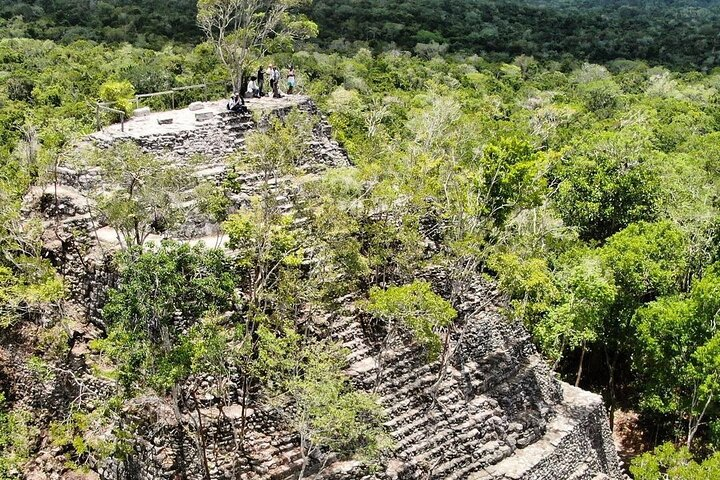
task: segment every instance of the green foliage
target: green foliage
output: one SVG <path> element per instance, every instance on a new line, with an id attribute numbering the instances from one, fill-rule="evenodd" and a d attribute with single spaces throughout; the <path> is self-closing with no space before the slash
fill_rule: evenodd
<path id="1" fill-rule="evenodd" d="M 129 81 L 125 80 L 126 81 L 108 81 L 102 84 L 99 89 L 99 96 L 102 101 L 111 103 L 111 107 L 125 112 L 125 117 L 128 118 L 132 115 L 133 107 L 133 98 L 135 94 L 135 89 Z"/>
<path id="2" fill-rule="evenodd" d="M 612 315 L 618 291 L 611 274 L 596 256 L 589 255 L 580 259 L 577 264 L 573 263 L 566 265 L 554 275 L 558 291 L 562 293 L 559 301 L 538 324 L 532 328 L 544 351 L 552 360 L 559 361 L 566 349 L 570 350 L 591 344 L 596 341 L 601 333 L 601 328 L 605 319 Z"/>
<path id="3" fill-rule="evenodd" d="M 43 306 L 60 301 L 65 295 L 65 285 L 47 260 L 30 257 L 18 257 L 12 260 L 17 268 L 13 269 L 9 267 L 0 266 L 0 327 L 6 327 L 25 314 L 40 310 Z"/>
<path id="4" fill-rule="evenodd" d="M 542 316 L 550 310 L 560 294 L 554 284 L 552 275 L 546 261 L 541 258 L 534 258 L 524 259 L 513 253 L 506 253 L 490 257 L 489 266 L 497 273 L 500 286 L 509 294 L 512 299 L 514 314 L 532 328 L 533 325 L 541 320 Z"/>
<path id="5" fill-rule="evenodd" d="M 118 188 L 111 191 L 101 189 L 97 193 L 97 202 L 99 211 L 116 231 L 120 243 L 126 247 L 141 246 L 152 232 L 161 232 L 169 230 L 184 218 L 183 202 L 188 184 L 188 173 L 186 169 L 176 166 L 169 161 L 143 152 L 135 143 L 129 141 L 117 144 L 106 150 L 95 151 L 84 161 L 85 165 L 99 167 L 106 181 Z"/>
<path id="6" fill-rule="evenodd" d="M 718 299 L 718 271 L 716 265 L 706 271 L 703 278 L 695 282 L 688 297 L 664 297 L 637 310 L 634 320 L 637 326 L 639 351 L 634 359 L 638 375 L 638 383 L 642 386 L 641 405 L 647 411 L 663 414 L 675 414 L 687 423 L 686 443 L 690 444 L 695 434 L 694 430 L 709 416 L 714 417 L 717 409 L 716 399 L 720 393 L 720 379 L 717 374 L 720 363 L 720 337 L 717 332 L 715 319 L 717 312 L 713 305 Z"/>
<path id="7" fill-rule="evenodd" d="M 654 153 L 645 146 L 635 133 L 622 133 L 602 134 L 568 152 L 553 169 L 552 174 L 558 187 L 554 201 L 564 221 L 569 225 L 578 227 L 583 238 L 601 240 L 615 233 L 633 222 L 654 220 L 659 209 L 659 180 L 653 166 Z"/>
<path id="8" fill-rule="evenodd" d="M 456 318 L 457 313 L 451 304 L 433 292 L 430 284 L 425 281 L 416 281 L 410 284 L 397 287 L 390 287 L 384 290 L 376 287 L 371 288 L 368 301 L 363 305 L 364 310 L 385 323 L 389 333 L 397 329 L 407 329 L 412 335 L 414 340 L 427 350 L 429 359 L 434 360 L 439 356 L 443 345 L 437 330 L 447 327 Z"/>
<path id="9" fill-rule="evenodd" d="M 638 333 L 638 342 L 641 347 L 636 363 L 644 370 L 639 372 L 645 383 L 645 389 L 642 405 L 647 409 L 667 413 L 671 413 L 682 410 L 686 392 L 681 395 L 679 388 L 688 382 L 687 373 L 692 357 L 693 351 L 707 334 L 701 322 L 695 320 L 692 303 L 678 298 L 662 298 L 638 310 L 635 315 Z"/>
<path id="10" fill-rule="evenodd" d="M 541 7 L 511 2 L 355 2 L 316 1 L 308 10 L 325 25 L 320 42 L 332 50 L 292 52 L 291 36 L 312 36 L 315 28 L 292 6 L 290 35 L 270 35 L 247 59 L 269 51 L 278 64 L 293 63 L 350 156 L 355 167 L 327 172 L 316 182 L 304 176 L 292 216 L 281 204 L 276 186 L 302 167 L 312 125 L 305 114 L 258 116 L 260 128 L 247 136 L 247 151 L 234 162 L 237 171 L 259 172 L 262 183 L 251 205 L 228 217 L 230 192 L 242 189 L 235 171 L 221 188 L 201 187 L 201 209 L 228 232 L 232 257 L 175 245 L 122 253 L 121 280 L 105 309 L 109 337 L 95 343 L 115 361 L 127 394 L 151 388 L 164 394 L 195 373 L 212 372 L 223 380 L 233 364 L 268 390 L 279 389 L 308 414 L 288 420 L 306 428 L 308 444 L 357 452 L 364 444 L 359 418 L 374 409 L 336 373 L 343 362 L 320 355 L 335 348 L 300 335 L 293 325 L 314 321 L 319 299 L 328 307 L 369 294 L 368 309 L 393 333 L 407 333 L 434 358 L 442 348 L 440 336 L 456 315 L 449 305 L 416 279 L 423 266 L 438 266 L 448 273 L 448 299 L 458 301 L 468 280 L 488 270 L 511 299 L 511 308 L 562 376 L 570 374 L 570 362 L 588 356 L 585 387 L 602 388 L 612 412 L 620 392 L 627 406 L 641 409 L 669 438 L 685 440 L 696 451 L 711 447 L 718 420 L 718 272 L 712 263 L 719 261 L 718 74 L 684 74 L 626 60 L 582 65 L 565 52 L 599 63 L 619 56 L 710 68 L 719 60 L 702 29 L 715 23 L 716 8 L 688 9 L 685 2 L 652 6 L 671 15 L 657 15 L 641 4 L 619 8 L 606 2 L 568 6 L 554 0 Z M 30 186 L 46 178 L 77 132 L 88 131 L 95 120 L 91 105 L 101 90 L 107 100 L 129 99 L 134 91 L 147 92 L 226 78 L 227 70 L 207 42 L 191 50 L 171 45 L 154 52 L 141 47 L 163 45 L 167 37 L 186 38 L 195 25 L 171 9 L 181 0 L 163 4 L 107 1 L 85 6 L 103 15 L 78 15 L 76 5 L 14 4 L 0 8 L 0 30 L 9 34 L 62 38 L 67 45 L 24 39 L 0 39 L 0 57 L 6 81 L 0 91 L 0 308 L 5 324 L 30 317 L 62 299 L 63 287 L 42 255 L 38 222 L 21 223 L 20 202 Z M 125 145 L 84 162 L 101 167 L 104 178 L 121 188 L 98 195 L 100 211 L 131 246 L 142 245 L 149 233 L 168 233 L 183 218 L 187 173 Z M 80 429 L 73 425 L 64 445 L 79 466 L 89 451 Z M 53 374 L 52 355 L 34 357 L 29 365 L 40 381 Z M 59 335 L 57 344 L 44 337 L 37 348 L 62 357 L 67 338 Z M 135 46 L 110 47 L 78 38 L 137 41 Z M 608 24 L 622 25 L 610 37 L 596 33 Z M 396 42 L 386 53 L 374 55 L 367 47 L 379 47 Z M 698 10 L 705 14 L 702 22 L 688 21 Z M 166 14 L 139 15 L 150 8 Z M 236 289 L 245 303 L 237 309 Z"/>
<path id="11" fill-rule="evenodd" d="M 522 1 L 468 0 L 455 0 L 448 2 L 437 0 L 370 0 L 361 4 L 348 3 L 341 0 L 315 0 L 309 15 L 319 23 L 321 45 L 341 52 L 356 49 L 358 44 L 378 49 L 397 48 L 409 50 L 430 46 L 436 47 L 431 52 L 471 52 L 493 60 L 511 61 L 514 56 L 523 55 L 566 63 L 579 59 L 600 63 L 621 59 L 641 59 L 653 64 L 670 65 L 677 68 L 711 68 L 718 65 L 718 57 L 707 49 L 712 43 L 712 32 L 717 30 L 720 23 L 720 10 L 714 2 L 681 1 L 641 2 L 586 1 L 569 3 L 562 0 L 552 0 L 540 3 Z"/>
<path id="12" fill-rule="evenodd" d="M 381 426 L 384 415 L 377 398 L 364 392 L 355 391 L 351 386 L 343 370 L 348 352 L 334 345 L 318 343 L 308 346 L 302 352 L 303 377 L 294 377 L 287 384 L 289 396 L 293 398 L 298 410 L 291 422 L 295 429 L 305 436 L 310 443 L 319 446 L 325 446 L 338 453 L 356 455 L 369 459 L 376 457 L 389 445 Z"/>
<path id="13" fill-rule="evenodd" d="M 22 409 L 7 409 L 5 395 L 0 391 L 0 479 L 7 480 L 19 478 L 17 474 L 19 470 L 29 458 L 32 446 L 39 432 L 32 422 L 32 412 Z"/>
<path id="14" fill-rule="evenodd" d="M 604 261 L 613 272 L 614 280 L 621 294 L 620 298 L 629 302 L 641 302 L 651 300 L 658 296 L 671 294 L 677 287 L 686 267 L 686 239 L 676 225 L 666 221 L 655 223 L 641 223 L 633 224 L 611 237 L 600 251 Z"/>
<path id="15" fill-rule="evenodd" d="M 686 447 L 676 448 L 672 443 L 667 443 L 655 448 L 652 452 L 648 452 L 634 458 L 630 467 L 630 471 L 636 480 L 708 480 L 716 478 L 720 475 L 720 453 L 716 453 L 699 463 L 693 459 L 693 456 Z"/>
<path id="16" fill-rule="evenodd" d="M 118 287 L 110 291 L 102 315 L 109 326 L 108 337 L 97 345 L 118 365 L 120 381 L 128 391 L 148 384 L 162 392 L 184 376 L 183 363 L 173 360 L 182 341 L 179 337 L 183 324 L 192 325 L 208 313 L 214 311 L 224 312 L 232 307 L 234 300 L 234 283 L 230 262 L 220 250 L 211 250 L 167 241 L 144 252 L 133 249 L 120 255 L 118 259 L 120 277 Z"/>
<path id="17" fill-rule="evenodd" d="M 210 218 L 214 223 L 221 223 L 227 219 L 228 212 L 233 204 L 226 194 L 225 190 L 210 183 L 202 183 L 196 188 L 194 194 L 198 201 L 198 206 L 199 210 Z"/>
<path id="18" fill-rule="evenodd" d="M 488 213 L 502 223 L 510 213 L 509 207 L 528 207 L 536 205 L 544 194 L 544 181 L 542 177 L 542 163 L 530 144 L 515 138 L 503 138 L 495 144 L 489 144 L 484 147 L 481 163 L 483 174 L 484 189 L 480 191 L 485 194 Z"/>
<path id="19" fill-rule="evenodd" d="M 107 411 L 107 405 L 88 413 L 77 411 L 71 413 L 64 421 L 52 421 L 49 428 L 49 438 L 53 446 L 66 450 L 65 456 L 67 460 L 65 466 L 75 470 L 86 469 L 94 463 L 107 458 L 116 453 L 117 446 L 115 437 L 110 434 L 112 428 L 111 417 Z"/>
<path id="20" fill-rule="evenodd" d="M 305 16 L 296 13 L 298 8 L 309 3 L 309 0 L 277 0 L 253 2 L 231 0 L 197 0 L 197 21 L 207 40 L 215 49 L 219 59 L 225 66 L 230 74 L 230 79 L 236 92 L 241 92 L 242 82 L 245 71 L 269 52 L 291 51 L 295 40 L 308 38 L 318 35 L 317 26 Z"/>
<path id="21" fill-rule="evenodd" d="M 356 456 L 368 461 L 376 458 L 390 445 L 382 427 L 384 413 L 374 395 L 357 391 L 352 386 L 344 372 L 348 352 L 336 344 L 328 342 L 315 342 L 305 345 L 301 345 L 301 336 L 290 328 L 284 327 L 279 335 L 262 325 L 258 330 L 258 354 L 254 373 L 264 380 L 267 390 L 272 396 L 291 427 L 300 434 L 304 462 L 303 471 L 313 453 L 325 448 L 344 456 Z M 286 409 L 285 401 L 292 401 L 293 409 Z"/>
<path id="22" fill-rule="evenodd" d="M 240 159 L 241 164 L 247 164 L 255 171 L 261 173 L 267 177 L 277 176 L 292 172 L 304 153 L 305 142 L 310 138 L 312 127 L 311 118 L 294 108 L 282 119 L 273 115 L 263 121 L 269 122 L 266 128 L 249 133 L 246 139 L 246 151 Z"/>
<path id="23" fill-rule="evenodd" d="M 90 3 L 73 1 L 41 2 L 30 0 L 26 2 L 17 2 L 5 0 L 0 3 L 0 31 L 3 37 L 18 36 L 55 40 L 66 44 L 82 40 L 117 44 L 128 42 L 142 47 L 160 49 L 170 41 L 185 43 L 198 41 L 200 35 L 194 20 L 195 0 L 172 0 L 168 2 L 147 2 L 136 0 L 125 1 L 111 0 Z"/>

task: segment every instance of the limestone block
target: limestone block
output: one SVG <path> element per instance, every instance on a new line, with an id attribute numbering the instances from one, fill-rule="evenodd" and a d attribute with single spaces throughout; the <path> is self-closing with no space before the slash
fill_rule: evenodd
<path id="1" fill-rule="evenodd" d="M 151 113 L 151 109 L 148 107 L 142 107 L 134 110 L 133 115 L 135 117 L 143 117 L 147 116 Z"/>
<path id="2" fill-rule="evenodd" d="M 208 120 L 214 117 L 214 113 L 209 111 L 205 111 L 203 112 L 199 112 L 195 113 L 195 117 L 196 121 L 200 122 Z"/>
<path id="3" fill-rule="evenodd" d="M 158 118 L 157 122 L 161 125 L 165 125 L 172 124 L 173 122 L 173 118 Z"/>
<path id="4" fill-rule="evenodd" d="M 205 107 L 203 102 L 192 102 L 188 107 L 189 110 L 192 111 L 196 111 L 201 110 Z"/>

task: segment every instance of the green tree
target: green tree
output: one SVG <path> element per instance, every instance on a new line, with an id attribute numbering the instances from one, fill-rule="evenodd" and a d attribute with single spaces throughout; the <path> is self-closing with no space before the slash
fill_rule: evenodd
<path id="1" fill-rule="evenodd" d="M 85 166 L 99 166 L 103 183 L 96 188 L 97 207 L 102 215 L 115 230 L 119 244 L 124 247 L 142 246 L 152 232 L 164 232 L 181 223 L 185 213 L 183 205 L 186 196 L 193 191 L 188 189 L 188 178 L 191 178 L 185 168 L 179 167 L 169 161 L 144 152 L 133 142 L 127 141 L 115 145 L 106 150 L 92 152 L 87 158 L 82 160 Z"/>
<path id="2" fill-rule="evenodd" d="M 588 347 L 597 341 L 604 321 L 610 316 L 617 296 L 617 290 L 611 273 L 603 267 L 601 260 L 597 256 L 587 255 L 554 274 L 556 285 L 562 296 L 557 305 L 551 308 L 547 315 L 534 329 L 545 353 L 555 360 L 555 368 L 566 350 L 580 348 L 581 352 L 576 375 L 575 385 L 579 386 L 582 375 L 584 357 Z"/>
<path id="3" fill-rule="evenodd" d="M 317 26 L 305 17 L 295 14 L 294 10 L 304 4 L 305 0 L 198 0 L 197 7 L 198 11 L 197 20 L 209 43 L 213 45 L 221 61 L 230 73 L 230 79 L 236 92 L 240 92 L 245 70 L 255 61 L 263 57 L 270 49 L 291 46 L 295 39 L 317 36 Z"/>
<path id="4" fill-rule="evenodd" d="M 275 402 L 289 424 L 300 435 L 300 445 L 303 462 L 298 479 L 305 478 L 305 473 L 312 457 L 326 449 L 343 456 L 358 456 L 367 461 L 374 459 L 389 446 L 389 441 L 382 428 L 384 413 L 375 396 L 354 390 L 344 371 L 348 352 L 336 344 L 328 342 L 315 342 L 305 345 L 300 344 L 301 337 L 290 329 L 285 328 L 284 335 L 277 335 L 264 327 L 258 331 L 260 338 L 258 346 L 258 368 L 268 380 L 268 392 L 276 398 Z M 320 470 L 324 468 L 329 456 L 325 454 Z M 287 408 L 287 401 L 292 403 L 292 408 Z"/>
<path id="5" fill-rule="evenodd" d="M 117 367 L 118 379 L 127 397 L 149 387 L 162 394 L 170 391 L 178 429 L 184 434 L 184 421 L 180 409 L 182 382 L 192 373 L 198 373 L 200 369 L 223 370 L 227 340 L 212 321 L 199 322 L 208 314 L 228 311 L 235 303 L 234 284 L 230 262 L 220 250 L 212 250 L 166 241 L 158 246 L 151 245 L 147 251 L 141 251 L 138 246 L 121 253 L 118 259 L 119 279 L 117 288 L 110 290 L 107 303 L 103 309 L 103 318 L 108 326 L 108 337 L 96 342 L 96 346 L 113 360 Z M 201 413 L 197 411 L 196 436 L 205 478 L 209 478 L 209 469 L 205 453 L 205 439 Z M 182 333 L 188 327 L 188 333 Z"/>
<path id="6" fill-rule="evenodd" d="M 653 223 L 641 223 L 633 224 L 609 238 L 599 252 L 604 264 L 612 273 L 617 292 L 614 304 L 609 315 L 605 316 L 602 326 L 603 349 L 608 373 L 608 383 L 607 390 L 610 401 L 611 416 L 616 404 L 616 376 L 620 362 L 625 362 L 630 356 L 635 336 L 632 321 L 635 311 L 643 304 L 665 295 L 671 295 L 677 291 L 686 268 L 686 240 L 677 226 L 667 221 Z"/>
<path id="7" fill-rule="evenodd" d="M 578 227 L 583 239 L 603 240 L 633 222 L 653 220 L 659 212 L 659 180 L 653 165 L 655 155 L 643 140 L 641 134 L 622 133 L 597 134 L 591 141 L 579 146 L 567 153 L 551 170 L 552 182 L 557 184 L 557 192 L 553 197 L 555 205 L 566 224 Z"/>
<path id="8" fill-rule="evenodd" d="M 170 241 L 165 241 L 158 245 L 152 245 L 145 251 L 141 251 L 136 247 L 120 254 L 118 258 L 119 278 L 117 287 L 109 291 L 108 300 L 103 310 L 103 318 L 108 326 L 108 338 L 99 344 L 118 364 L 119 380 L 127 392 L 133 392 L 143 385 L 150 385 L 160 392 L 176 385 L 175 371 L 172 362 L 165 361 L 177 345 L 182 324 L 192 325 L 210 311 L 224 312 L 234 305 L 234 281 L 230 262 L 220 250 L 210 250 Z"/>
<path id="9" fill-rule="evenodd" d="M 16 474 L 29 459 L 33 442 L 39 433 L 38 429 L 32 424 L 32 412 L 22 409 L 7 409 L 5 395 L 0 391 L 0 480 L 17 478 Z"/>
<path id="10" fill-rule="evenodd" d="M 647 452 L 633 459 L 630 467 L 630 471 L 634 478 L 638 480 L 708 480 L 716 478 L 720 475 L 720 453 L 715 453 L 700 463 L 694 460 L 693 456 L 686 447 L 677 448 L 669 442 L 657 447 L 651 452 Z"/>
<path id="11" fill-rule="evenodd" d="M 107 81 L 100 86 L 99 93 L 100 99 L 104 102 L 110 102 L 112 107 L 125 112 L 125 119 L 129 118 L 132 114 L 133 108 L 133 101 L 135 93 L 135 90 L 131 83 L 127 81 Z"/>
<path id="12" fill-rule="evenodd" d="M 398 287 L 390 287 L 384 290 L 377 287 L 372 287 L 367 301 L 362 304 L 362 308 L 368 313 L 381 322 L 379 326 L 384 332 L 379 346 L 377 360 L 376 390 L 380 384 L 385 363 L 384 358 L 386 351 L 393 343 L 402 338 L 404 333 L 409 333 L 413 340 L 425 348 L 429 361 L 434 361 L 447 347 L 448 336 L 444 346 L 439 333 L 442 329 L 446 329 L 456 317 L 457 313 L 451 304 L 432 291 L 431 285 L 425 281 L 417 281 Z"/>

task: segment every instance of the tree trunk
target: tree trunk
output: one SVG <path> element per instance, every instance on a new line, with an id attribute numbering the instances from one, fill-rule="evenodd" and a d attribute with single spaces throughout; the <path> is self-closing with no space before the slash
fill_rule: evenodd
<path id="1" fill-rule="evenodd" d="M 579 387 L 583 370 L 583 363 L 586 352 L 586 346 L 585 342 L 583 342 L 580 360 L 579 359 L 579 364 L 577 374 L 576 376 L 575 387 Z"/>
<path id="2" fill-rule="evenodd" d="M 247 374 L 245 376 L 244 374 L 243 389 L 241 407 L 241 430 L 240 432 L 241 444 L 244 445 L 244 441 L 246 425 L 246 413 L 247 397 L 247 393 L 249 386 L 249 380 Z"/>
<path id="3" fill-rule="evenodd" d="M 615 371 L 617 356 L 615 358 L 611 359 L 606 347 L 605 349 L 605 356 L 608 369 L 608 385 L 609 407 L 609 421 L 611 431 L 614 427 L 614 413 L 616 408 L 615 385 Z"/>
<path id="4" fill-rule="evenodd" d="M 306 469 L 308 464 L 310 453 L 306 448 L 306 440 L 301 433 L 301 440 L 300 445 L 302 458 L 303 460 L 301 469 L 299 473 L 298 480 L 302 480 L 304 477 Z"/>
<path id="5" fill-rule="evenodd" d="M 192 394 L 195 405 L 195 410 L 198 416 L 198 423 L 196 426 L 198 450 L 199 450 L 201 463 L 203 468 L 203 476 L 204 480 L 210 480 L 210 474 L 206 451 L 206 445 L 204 433 L 204 426 L 202 420 L 202 415 L 200 409 L 200 405 L 195 392 L 193 390 Z"/>
<path id="6" fill-rule="evenodd" d="M 172 388 L 171 392 L 173 403 L 173 411 L 177 424 L 177 428 L 180 434 L 179 445 L 179 462 L 176 458 L 176 464 L 179 463 L 178 470 L 180 474 L 180 478 L 183 480 L 187 480 L 187 475 L 185 465 L 186 458 L 184 445 L 184 441 L 183 441 L 185 433 L 183 425 L 183 420 L 179 405 L 179 387 L 176 383 Z"/>
<path id="7" fill-rule="evenodd" d="M 706 401 L 702 411 L 696 418 L 693 423 L 693 416 L 691 413 L 688 420 L 688 434 L 686 444 L 687 448 L 690 449 L 694 438 L 699 428 L 702 423 L 703 418 L 706 413 L 709 406 L 712 401 L 713 396 L 711 393 Z"/>

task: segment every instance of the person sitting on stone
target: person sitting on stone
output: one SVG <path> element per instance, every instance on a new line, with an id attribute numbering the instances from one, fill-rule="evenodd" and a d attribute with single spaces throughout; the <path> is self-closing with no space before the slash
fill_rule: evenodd
<path id="1" fill-rule="evenodd" d="M 231 98 L 227 105 L 227 109 L 233 112 L 246 113 L 249 111 L 245 106 L 244 100 L 241 95 L 237 93 L 233 93 Z"/>
<path id="2" fill-rule="evenodd" d="M 259 88 L 256 82 L 256 77 L 252 76 L 249 81 L 247 87 L 246 94 L 246 98 L 259 98 Z"/>

